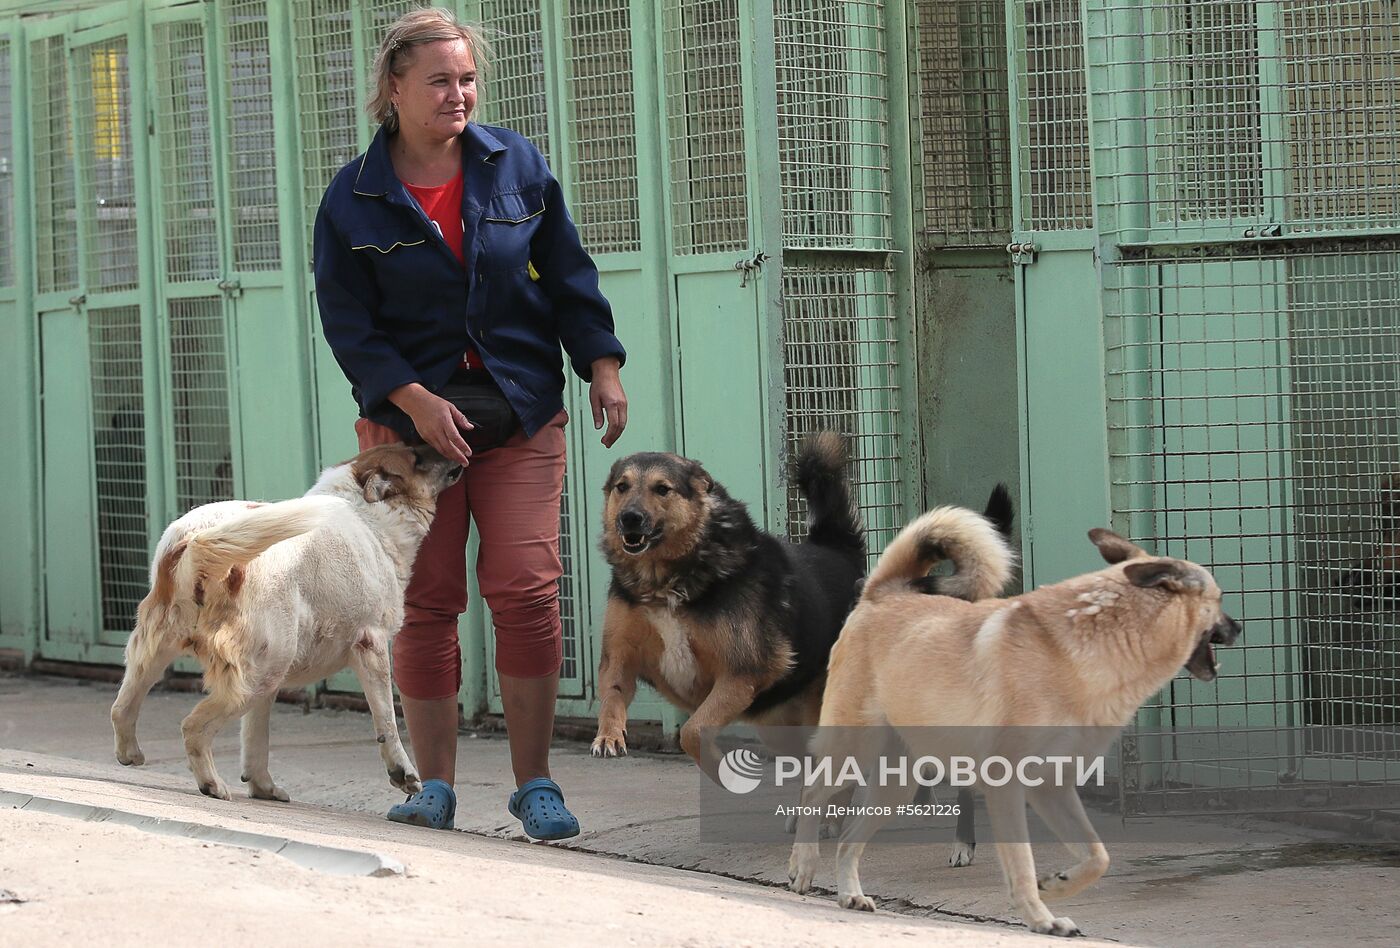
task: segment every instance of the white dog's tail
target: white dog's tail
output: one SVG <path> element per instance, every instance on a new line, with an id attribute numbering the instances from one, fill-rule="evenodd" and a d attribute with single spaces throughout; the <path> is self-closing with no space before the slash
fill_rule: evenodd
<path id="1" fill-rule="evenodd" d="M 187 534 L 160 552 L 152 571 L 152 587 L 137 609 L 137 624 L 126 645 L 126 667 L 144 667 L 172 644 L 172 636 L 178 636 L 179 650 L 191 650 L 204 666 L 206 690 L 216 686 L 236 700 L 246 700 L 250 686 L 243 676 L 247 640 L 215 619 L 206 629 L 199 622 L 204 606 L 226 603 L 236 596 L 243 582 L 242 568 L 273 545 L 312 531 L 330 521 L 342 499 L 315 495 L 273 504 L 250 504 L 249 510 L 222 522 Z"/>
<path id="2" fill-rule="evenodd" d="M 198 604 L 203 605 L 205 596 L 221 586 L 236 586 L 230 575 L 276 544 L 312 531 L 328 522 L 344 501 L 328 496 L 311 496 L 249 508 L 247 512 L 188 535 L 169 552 L 178 559 L 173 568 L 173 598 L 191 598 Z"/>
<path id="3" fill-rule="evenodd" d="M 905 528 L 885 550 L 864 585 L 862 599 L 874 600 L 893 590 L 918 591 L 973 601 L 998 595 L 1012 576 L 1015 559 L 1003 531 L 992 520 L 965 508 L 946 506 L 927 512 Z M 951 560 L 956 568 L 951 576 L 928 577 L 928 570 L 943 560 Z"/>

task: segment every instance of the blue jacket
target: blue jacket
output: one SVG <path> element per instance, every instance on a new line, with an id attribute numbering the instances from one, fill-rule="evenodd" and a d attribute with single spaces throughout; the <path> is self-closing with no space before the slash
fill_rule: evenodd
<path id="1" fill-rule="evenodd" d="M 626 357 L 615 333 L 610 306 L 600 292 L 596 267 L 582 246 L 558 184 L 540 153 L 525 138 L 508 129 L 471 123 L 461 137 L 464 172 L 462 213 L 464 264 L 460 262 L 396 176 L 388 150 L 389 137 L 381 127 L 367 151 L 339 171 L 324 194 L 314 228 L 314 270 L 317 298 L 326 341 L 350 382 L 362 416 L 407 434 L 411 420 L 386 398 L 397 387 L 415 381 L 436 392 L 446 383 L 468 347 L 474 347 L 531 436 L 561 410 L 564 384 L 561 343 L 580 378 L 591 381 L 591 362 L 605 356 Z"/>

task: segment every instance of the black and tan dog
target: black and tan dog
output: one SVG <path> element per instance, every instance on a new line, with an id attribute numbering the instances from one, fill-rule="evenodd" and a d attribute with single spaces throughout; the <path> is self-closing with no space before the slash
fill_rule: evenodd
<path id="1" fill-rule="evenodd" d="M 691 714 L 680 735 L 681 747 L 714 779 L 719 761 L 712 735 L 737 720 L 766 725 L 813 725 L 818 721 L 829 653 L 854 602 L 865 567 L 864 529 L 847 480 L 844 440 L 828 431 L 809 439 L 796 460 L 796 482 L 810 509 L 807 541 L 794 544 L 758 529 L 743 504 L 730 496 L 696 461 L 666 453 L 639 453 L 616 462 L 606 481 L 602 550 L 612 568 L 599 671 L 601 706 L 593 755 L 610 757 L 626 754 L 627 711 L 639 679 L 653 686 L 666 700 Z"/>

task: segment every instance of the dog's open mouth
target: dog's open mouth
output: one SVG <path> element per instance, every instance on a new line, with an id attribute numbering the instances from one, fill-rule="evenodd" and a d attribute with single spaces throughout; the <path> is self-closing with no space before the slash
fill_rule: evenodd
<path id="1" fill-rule="evenodd" d="M 644 553 L 660 539 L 662 530 L 658 529 L 649 534 L 637 533 L 624 533 L 620 534 L 623 549 L 625 553 L 635 556 Z"/>
<path id="2" fill-rule="evenodd" d="M 1240 633 L 1240 624 L 1228 616 L 1224 616 L 1220 623 L 1202 633 L 1196 646 L 1186 663 L 1185 668 L 1192 676 L 1204 682 L 1214 681 L 1218 674 L 1219 667 L 1214 648 L 1215 645 L 1232 645 Z"/>
<path id="3" fill-rule="evenodd" d="M 1186 663 L 1186 669 L 1193 677 L 1204 682 L 1211 682 L 1217 677 L 1219 668 L 1212 643 L 1210 634 L 1205 634 L 1200 640 Z"/>

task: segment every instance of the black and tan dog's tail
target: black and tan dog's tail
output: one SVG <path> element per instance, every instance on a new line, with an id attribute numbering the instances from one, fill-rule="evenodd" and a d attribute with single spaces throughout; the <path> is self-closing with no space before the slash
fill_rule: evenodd
<path id="1" fill-rule="evenodd" d="M 865 584 L 862 597 L 873 601 L 894 590 L 905 591 L 912 589 L 972 601 L 998 595 L 1011 578 L 1016 558 L 1008 543 L 1013 514 L 1009 491 L 1000 483 L 991 495 L 984 515 L 961 507 L 945 506 L 929 511 L 905 528 L 883 553 Z M 956 570 L 951 576 L 929 577 L 927 571 L 943 560 L 951 560 Z"/>
<path id="2" fill-rule="evenodd" d="M 846 468 L 847 457 L 844 437 L 834 432 L 822 431 L 808 438 L 797 456 L 795 480 L 800 491 L 807 501 L 808 515 L 807 542 L 855 554 L 863 559 L 866 551 L 863 521 L 853 495 Z"/>

